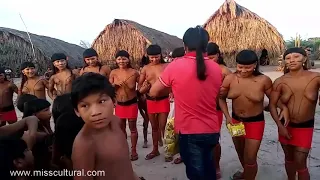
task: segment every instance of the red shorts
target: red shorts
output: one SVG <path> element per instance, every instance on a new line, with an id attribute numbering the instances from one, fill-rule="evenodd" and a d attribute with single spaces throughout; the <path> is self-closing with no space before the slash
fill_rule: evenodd
<path id="1" fill-rule="evenodd" d="M 147 110 L 148 114 L 166 113 L 169 113 L 170 111 L 170 103 L 169 98 L 168 96 L 156 98 L 153 98 L 147 95 Z"/>
<path id="2" fill-rule="evenodd" d="M 223 112 L 220 110 L 218 110 L 217 113 L 219 125 L 219 129 L 221 129 L 222 124 L 223 120 Z"/>
<path id="3" fill-rule="evenodd" d="M 285 137 L 284 137 L 279 134 L 279 142 L 282 144 L 286 145 L 290 145 L 298 147 L 306 148 L 307 149 L 311 149 L 313 135 L 314 127 L 314 119 L 301 123 L 291 123 L 291 121 L 287 127 L 287 129 L 289 133 L 292 136 L 290 140 Z"/>
<path id="4" fill-rule="evenodd" d="M 124 102 L 117 102 L 117 104 L 115 108 L 115 115 L 121 119 L 137 119 L 138 115 L 138 109 L 137 98 L 134 98 L 134 99 Z"/>
<path id="5" fill-rule="evenodd" d="M 0 120 L 5 122 L 9 122 L 12 123 L 17 122 L 17 117 L 14 106 L 12 105 L 10 106 L 9 106 L 1 108 L 0 116 Z"/>
<path id="6" fill-rule="evenodd" d="M 263 135 L 264 131 L 265 123 L 263 111 L 262 113 L 258 115 L 253 117 L 249 117 L 243 118 L 238 116 L 233 113 L 232 114 L 232 123 L 236 123 L 243 122 L 245 129 L 246 134 L 244 137 L 244 138 L 258 140 L 262 140 Z"/>

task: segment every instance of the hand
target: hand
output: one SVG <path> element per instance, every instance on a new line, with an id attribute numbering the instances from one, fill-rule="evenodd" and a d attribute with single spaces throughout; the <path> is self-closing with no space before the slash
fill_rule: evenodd
<path id="1" fill-rule="evenodd" d="M 230 125 L 234 124 L 232 123 L 232 119 L 233 118 L 229 117 L 227 118 L 226 119 L 226 125 L 230 124 Z"/>
<path id="2" fill-rule="evenodd" d="M 147 80 L 145 80 L 142 85 L 143 86 L 148 88 L 152 86 L 151 85 Z"/>
<path id="3" fill-rule="evenodd" d="M 286 127 L 282 125 L 279 125 L 278 127 L 278 131 L 280 135 L 286 137 L 287 139 L 291 139 L 292 135 L 291 137 L 291 133 L 290 135 Z"/>
<path id="4" fill-rule="evenodd" d="M 285 121 L 283 125 L 285 126 L 283 127 L 287 127 L 290 121 L 289 111 L 288 108 L 282 108 L 284 109 L 280 112 L 279 119 L 280 120 L 284 119 L 284 121 Z"/>

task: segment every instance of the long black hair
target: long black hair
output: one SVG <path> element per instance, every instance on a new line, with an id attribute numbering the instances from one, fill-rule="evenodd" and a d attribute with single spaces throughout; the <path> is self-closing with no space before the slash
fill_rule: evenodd
<path id="1" fill-rule="evenodd" d="M 22 71 L 27 68 L 31 68 L 29 67 L 35 68 L 35 66 L 32 62 L 26 61 L 28 62 L 25 62 L 21 64 L 21 69 L 20 67 L 21 71 Z M 22 77 L 21 82 L 20 89 L 22 92 L 23 87 L 25 83 L 28 79 L 27 76 L 22 73 Z"/>
<path id="2" fill-rule="evenodd" d="M 214 55 L 218 54 L 218 58 L 217 62 L 219 65 L 223 65 L 226 66 L 226 63 L 225 63 L 219 47 L 216 43 L 210 42 L 209 44 L 208 42 L 207 49 L 207 54 L 208 56 L 213 55 Z"/>
<path id="3" fill-rule="evenodd" d="M 263 75 L 259 70 L 258 56 L 257 55 L 254 51 L 250 50 L 243 50 L 239 52 L 236 57 L 236 62 L 239 64 L 243 65 L 247 65 L 256 64 L 256 68 L 254 69 L 253 74 L 255 76 Z"/>
<path id="4" fill-rule="evenodd" d="M 206 78 L 206 66 L 204 60 L 203 53 L 207 52 L 206 51 L 207 45 L 209 41 L 209 35 L 207 31 L 203 28 L 199 26 L 198 26 L 194 28 L 189 28 L 185 33 L 183 37 L 183 40 L 184 44 L 189 52 L 192 51 L 196 51 L 196 62 L 197 72 L 197 76 L 199 80 L 205 80 Z"/>

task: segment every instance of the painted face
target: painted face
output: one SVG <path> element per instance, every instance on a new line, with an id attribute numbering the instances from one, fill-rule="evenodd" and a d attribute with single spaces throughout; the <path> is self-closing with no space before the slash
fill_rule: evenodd
<path id="1" fill-rule="evenodd" d="M 36 74 L 36 69 L 33 67 L 28 67 L 24 69 L 23 68 L 22 73 L 29 78 L 31 78 L 35 76 Z"/>
<path id="2" fill-rule="evenodd" d="M 36 116 L 40 119 L 46 121 L 51 119 L 51 115 L 52 115 L 49 107 L 47 108 L 46 108 L 42 110 L 41 111 L 36 113 Z"/>
<path id="3" fill-rule="evenodd" d="M 98 63 L 98 57 L 96 56 L 91 56 L 93 57 L 89 57 L 84 59 L 86 64 L 89 66 L 96 66 Z"/>
<path id="4" fill-rule="evenodd" d="M 94 93 L 89 95 L 80 101 L 77 106 L 77 110 L 75 110 L 76 114 L 84 120 L 87 125 L 95 129 L 98 129 L 106 127 L 110 122 L 110 117 L 113 116 L 113 112 L 114 106 L 112 99 L 107 95 L 103 93 Z"/>
<path id="5" fill-rule="evenodd" d="M 306 57 L 299 53 L 291 53 L 285 56 L 285 65 L 291 72 L 291 70 L 294 71 L 299 70 L 304 67 L 303 66 L 303 65 L 306 61 Z"/>
<path id="6" fill-rule="evenodd" d="M 217 54 L 213 55 L 209 55 L 208 58 L 216 62 L 218 62 L 219 55 Z"/>
<path id="7" fill-rule="evenodd" d="M 67 62 L 65 59 L 59 59 L 61 60 L 57 60 L 53 62 L 53 65 L 59 70 L 64 70 L 66 68 Z"/>
<path id="8" fill-rule="evenodd" d="M 254 71 L 255 67 L 256 69 L 256 64 L 247 65 L 237 64 L 236 69 L 238 73 L 241 77 L 248 77 L 252 75 Z"/>
<path id="9" fill-rule="evenodd" d="M 126 68 L 130 62 L 130 60 L 126 57 L 120 56 L 118 57 L 117 57 L 116 61 L 117 65 L 121 68 Z"/>
<path id="10" fill-rule="evenodd" d="M 157 55 L 148 55 L 150 62 L 151 63 L 156 64 L 160 63 L 161 58 L 161 54 Z"/>

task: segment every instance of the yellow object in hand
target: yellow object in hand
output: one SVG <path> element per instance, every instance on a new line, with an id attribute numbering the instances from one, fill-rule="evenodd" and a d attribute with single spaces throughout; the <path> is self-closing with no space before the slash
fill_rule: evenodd
<path id="1" fill-rule="evenodd" d="M 232 137 L 242 136 L 246 135 L 244 124 L 241 121 L 240 123 L 232 124 L 228 124 L 227 127 Z"/>

